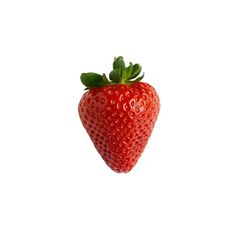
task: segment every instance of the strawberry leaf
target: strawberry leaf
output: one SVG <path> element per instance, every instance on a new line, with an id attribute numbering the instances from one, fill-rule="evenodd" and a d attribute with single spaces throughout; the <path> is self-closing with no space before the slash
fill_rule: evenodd
<path id="1" fill-rule="evenodd" d="M 120 68 L 119 69 L 115 69 L 110 72 L 109 76 L 110 80 L 116 83 L 119 83 L 121 81 L 122 71 Z"/>
<path id="2" fill-rule="evenodd" d="M 125 64 L 122 56 L 119 56 L 117 59 L 115 56 L 113 64 L 113 69 L 125 69 Z"/>
<path id="3" fill-rule="evenodd" d="M 136 65 L 133 65 L 132 71 L 130 76 L 129 79 L 132 79 L 138 76 L 140 73 L 142 69 L 142 67 L 138 64 L 134 64 Z"/>
<path id="4" fill-rule="evenodd" d="M 132 82 L 139 82 L 144 77 L 144 73 L 142 76 L 138 77 L 142 69 L 141 65 L 137 64 L 134 64 L 134 65 L 130 62 L 129 66 L 125 67 L 125 63 L 122 56 L 118 56 L 120 57 L 114 58 L 113 66 L 113 70 L 111 71 L 109 75 L 109 79 L 107 78 L 105 74 L 101 75 L 96 73 L 91 72 L 87 73 L 82 73 L 80 79 L 81 77 L 81 82 L 86 86 L 86 90 L 95 87 L 99 87 L 107 85 L 118 84 L 128 84 Z"/>
<path id="5" fill-rule="evenodd" d="M 133 82 L 138 82 L 142 80 L 144 76 L 144 72 L 143 75 L 135 79 Z"/>
<path id="6" fill-rule="evenodd" d="M 101 75 L 96 73 L 90 72 L 88 73 L 82 73 L 80 79 L 81 77 L 81 81 L 87 88 L 103 86 L 104 84 L 104 77 Z"/>
<path id="7" fill-rule="evenodd" d="M 121 81 L 125 83 L 129 78 L 131 74 L 133 66 L 132 62 L 131 64 L 130 62 L 130 66 L 127 67 L 123 70 L 122 75 Z"/>

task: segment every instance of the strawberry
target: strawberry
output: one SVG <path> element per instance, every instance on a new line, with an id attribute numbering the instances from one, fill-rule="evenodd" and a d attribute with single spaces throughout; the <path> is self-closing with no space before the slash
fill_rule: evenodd
<path id="1" fill-rule="evenodd" d="M 108 166 L 116 172 L 129 172 L 137 162 L 143 151 L 147 143 L 152 131 L 158 115 L 160 107 L 160 103 L 159 98 L 154 88 L 147 83 L 140 82 L 144 75 L 137 77 L 141 71 L 141 65 L 131 63 L 127 68 L 122 57 L 117 57 L 113 63 L 113 69 L 109 75 L 109 81 L 105 74 L 101 75 L 94 73 L 81 73 L 81 82 L 87 87 L 88 91 L 81 98 L 78 109 L 80 118 L 84 127 L 89 135 L 97 150 Z"/>

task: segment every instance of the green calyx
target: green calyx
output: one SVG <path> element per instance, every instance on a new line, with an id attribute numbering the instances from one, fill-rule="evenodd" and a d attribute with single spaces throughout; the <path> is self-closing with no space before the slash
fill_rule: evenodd
<path id="1" fill-rule="evenodd" d="M 87 73 L 82 73 L 80 79 L 81 77 L 81 81 L 86 87 L 88 89 L 95 87 L 101 87 L 106 85 L 119 84 L 128 84 L 134 82 L 138 82 L 142 80 L 144 76 L 144 72 L 142 76 L 138 77 L 141 72 L 142 68 L 139 64 L 134 64 L 130 63 L 129 66 L 126 67 L 122 56 L 118 56 L 120 57 L 114 58 L 113 66 L 113 70 L 109 73 L 109 79 L 107 78 L 105 74 L 101 75 L 96 73 L 91 72 Z"/>

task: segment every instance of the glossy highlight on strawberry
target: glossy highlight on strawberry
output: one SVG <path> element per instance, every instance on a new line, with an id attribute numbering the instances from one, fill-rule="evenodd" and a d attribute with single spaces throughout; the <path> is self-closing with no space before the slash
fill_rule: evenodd
<path id="1" fill-rule="evenodd" d="M 89 89 L 82 97 L 79 104 L 79 114 L 83 125 L 90 137 L 95 147 L 107 165 L 116 172 L 129 172 L 137 162 L 145 147 L 151 134 L 159 112 L 160 106 L 159 98 L 154 88 L 147 83 L 139 82 L 141 77 L 136 78 L 141 71 L 141 67 L 137 64 L 126 67 L 124 65 L 122 56 L 114 59 L 113 70 L 110 74 L 110 82 L 105 76 L 91 73 L 84 73 L 80 76 L 82 81 Z M 120 73 L 113 72 L 119 68 Z M 115 78 L 111 79 L 112 75 Z"/>

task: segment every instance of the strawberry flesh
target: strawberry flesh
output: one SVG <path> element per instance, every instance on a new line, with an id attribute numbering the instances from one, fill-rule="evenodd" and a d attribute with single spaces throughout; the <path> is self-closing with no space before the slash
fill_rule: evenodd
<path id="1" fill-rule="evenodd" d="M 141 82 L 133 82 L 128 84 L 114 84 L 101 87 L 94 87 L 89 89 L 81 98 L 78 109 L 81 120 L 83 125 L 90 137 L 95 147 L 103 159 L 110 168 L 116 172 L 120 173 L 122 172 L 127 173 L 134 167 L 141 155 L 148 141 L 156 121 L 159 112 L 160 106 L 159 98 L 154 88 L 147 83 Z"/>

